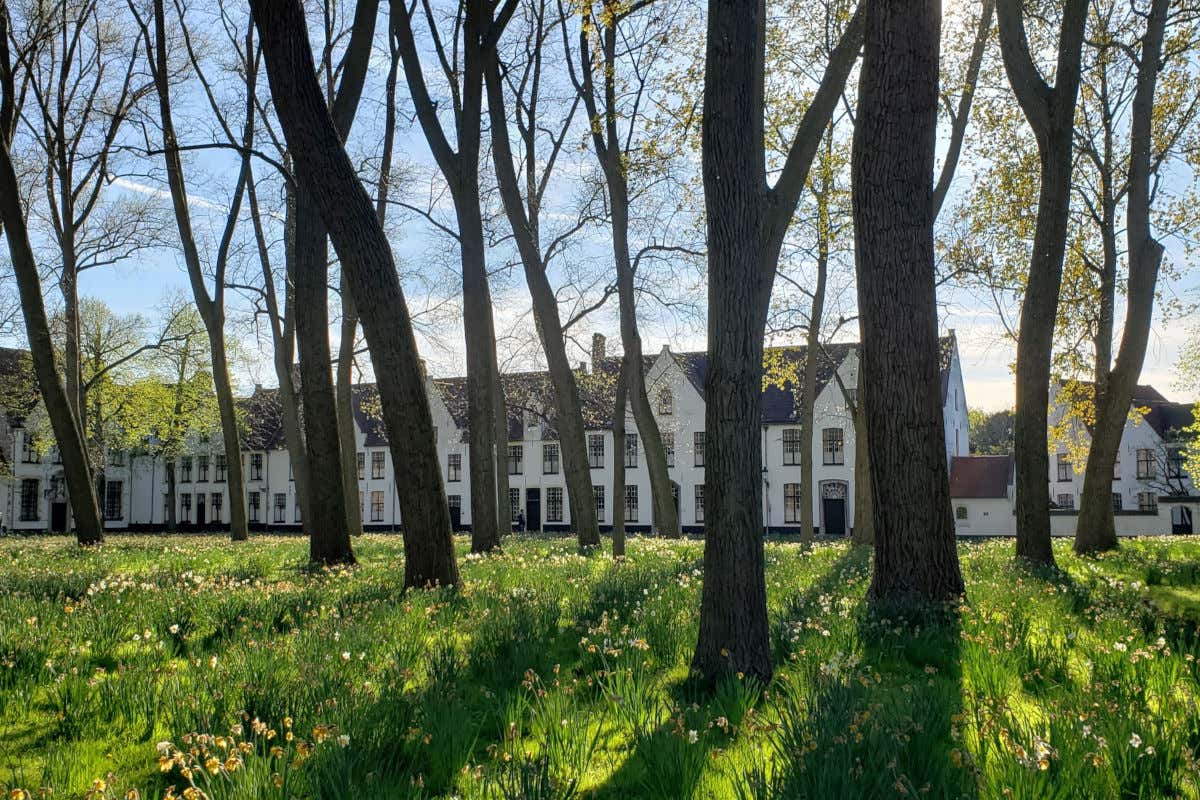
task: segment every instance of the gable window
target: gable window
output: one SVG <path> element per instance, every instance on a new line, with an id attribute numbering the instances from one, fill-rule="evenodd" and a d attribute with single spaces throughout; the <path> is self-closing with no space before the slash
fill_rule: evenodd
<path id="1" fill-rule="evenodd" d="M 604 434 L 596 433 L 588 435 L 588 451 L 589 467 L 592 469 L 602 469 L 604 466 L 605 454 L 605 445 Z"/>
<path id="2" fill-rule="evenodd" d="M 556 443 L 544 443 L 542 447 L 543 453 L 543 474 L 557 474 L 559 471 L 559 445 Z"/>
<path id="3" fill-rule="evenodd" d="M 1123 510 L 1123 499 L 1121 493 L 1117 492 L 1112 492 L 1112 507 L 1114 512 L 1119 512 Z"/>
<path id="4" fill-rule="evenodd" d="M 37 463 L 39 459 L 36 446 L 36 439 L 30 432 L 24 432 L 22 439 L 22 461 L 25 463 Z"/>
<path id="5" fill-rule="evenodd" d="M 1070 482 L 1073 478 L 1073 472 L 1072 465 L 1066 453 L 1058 453 L 1056 457 L 1057 473 L 1057 480 L 1060 482 Z"/>
<path id="6" fill-rule="evenodd" d="M 523 474 L 523 445 L 510 445 L 508 449 L 508 474 L 513 475 L 519 475 Z"/>
<path id="7" fill-rule="evenodd" d="M 789 483 L 784 485 L 784 497 L 785 523 L 799 523 L 801 520 L 801 512 L 802 504 L 801 499 L 800 484 L 796 483 Z"/>
<path id="8" fill-rule="evenodd" d="M 39 519 L 39 479 L 23 479 L 21 483 L 21 494 L 20 517 L 21 521 L 34 521 Z"/>
<path id="9" fill-rule="evenodd" d="M 1143 512 L 1158 513 L 1157 495 L 1153 492 L 1139 492 L 1138 499 L 1139 511 Z"/>
<path id="10" fill-rule="evenodd" d="M 384 517 L 384 492 L 380 490 L 373 490 L 371 493 L 371 512 L 370 517 L 372 522 L 382 522 Z"/>
<path id="11" fill-rule="evenodd" d="M 658 412 L 660 416 L 669 416 L 674 414 L 674 407 L 673 394 L 670 388 L 664 387 L 658 393 Z"/>
<path id="12" fill-rule="evenodd" d="M 661 435 L 667 467 L 672 469 L 675 465 L 675 438 L 673 432 L 663 432 Z"/>
<path id="13" fill-rule="evenodd" d="M 213 492 L 210 496 L 210 502 L 212 518 L 212 523 L 219 523 L 223 522 L 222 514 L 223 500 L 223 494 L 220 492 Z"/>
<path id="14" fill-rule="evenodd" d="M 1154 478 L 1156 474 L 1154 458 L 1154 452 L 1150 449 L 1137 449 L 1137 472 L 1136 474 L 1138 479 L 1149 479 Z"/>
<path id="15" fill-rule="evenodd" d="M 968 520 L 969 515 L 968 506 L 961 505 L 956 507 L 956 519 L 960 521 L 964 521 Z"/>
<path id="16" fill-rule="evenodd" d="M 208 482 L 209 459 L 208 455 L 199 455 L 197 458 L 198 480 L 200 482 Z"/>
<path id="17" fill-rule="evenodd" d="M 181 508 L 180 521 L 188 524 L 191 520 L 192 496 L 190 493 L 185 493 L 180 496 Z"/>
<path id="18" fill-rule="evenodd" d="M 704 490 L 705 488 L 703 484 L 695 485 L 694 493 L 695 501 L 695 523 L 703 523 L 704 519 Z"/>
<path id="19" fill-rule="evenodd" d="M 797 428 L 788 428 L 783 430 L 782 434 L 783 456 L 783 464 L 786 466 L 795 466 L 800 464 L 801 448 L 801 431 Z"/>
<path id="20" fill-rule="evenodd" d="M 626 522 L 638 522 L 638 486 L 634 484 L 625 485 L 624 509 Z"/>
<path id="21" fill-rule="evenodd" d="M 224 482 L 227 478 L 227 462 L 225 454 L 217 454 L 215 457 L 215 473 L 214 480 L 217 482 Z"/>
<path id="22" fill-rule="evenodd" d="M 105 482 L 104 517 L 107 520 L 119 520 L 123 518 L 123 481 L 110 481 Z"/>
<path id="23" fill-rule="evenodd" d="M 382 451 L 372 451 L 371 475 L 372 479 L 382 479 L 385 475 L 385 453 Z"/>
<path id="24" fill-rule="evenodd" d="M 251 491 L 248 495 L 249 521 L 256 523 L 260 521 L 260 493 L 256 491 Z"/>
<path id="25" fill-rule="evenodd" d="M 252 453 L 250 456 L 250 480 L 261 480 L 263 467 L 263 453 Z"/>
<path id="26" fill-rule="evenodd" d="M 356 472 L 358 480 L 363 480 L 365 477 L 365 453 L 359 450 L 356 454 Z"/>
<path id="27" fill-rule="evenodd" d="M 842 428 L 825 428 L 822 435 L 823 447 L 823 465 L 839 465 L 844 464 L 844 434 Z"/>
<path id="28" fill-rule="evenodd" d="M 190 482 L 192 479 L 192 471 L 193 459 L 189 456 L 184 456 L 181 460 L 181 473 L 180 482 Z"/>
<path id="29" fill-rule="evenodd" d="M 624 464 L 626 468 L 636 468 L 638 465 L 638 435 L 635 433 L 629 433 L 625 435 L 625 460 Z"/>
<path id="30" fill-rule="evenodd" d="M 603 522 L 604 518 L 606 501 L 605 494 L 605 486 L 601 485 L 594 485 L 593 490 L 596 512 L 598 522 Z"/>
<path id="31" fill-rule="evenodd" d="M 1070 493 L 1061 493 L 1057 495 L 1056 504 L 1059 509 L 1072 510 L 1075 508 L 1074 495 Z"/>
<path id="32" fill-rule="evenodd" d="M 705 467 L 705 448 L 706 440 L 704 431 L 696 431 L 693 435 L 694 466 L 700 468 Z"/>
<path id="33" fill-rule="evenodd" d="M 121 467 L 125 465 L 125 455 L 124 451 L 118 450 L 113 450 L 109 455 L 109 466 Z"/>
<path id="34" fill-rule="evenodd" d="M 1167 449 L 1166 468 L 1167 477 L 1178 479 L 1186 477 L 1184 466 L 1185 460 L 1182 448 L 1175 447 Z"/>
<path id="35" fill-rule="evenodd" d="M 451 453 L 447 455 L 448 467 L 447 478 L 448 482 L 460 482 L 462 471 L 462 458 L 460 453 Z"/>
<path id="36" fill-rule="evenodd" d="M 546 522 L 562 522 L 563 518 L 563 491 L 561 487 L 549 487 L 547 490 L 547 499 Z"/>
<path id="37" fill-rule="evenodd" d="M 283 523 L 286 519 L 286 493 L 274 493 L 274 516 L 273 518 L 275 523 Z"/>

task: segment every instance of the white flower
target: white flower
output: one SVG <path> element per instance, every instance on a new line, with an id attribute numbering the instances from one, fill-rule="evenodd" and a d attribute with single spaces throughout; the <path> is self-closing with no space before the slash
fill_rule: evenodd
<path id="1" fill-rule="evenodd" d="M 698 739 L 698 732 L 695 730 L 688 730 L 688 738 L 689 744 L 693 744 L 697 743 Z"/>
<path id="2" fill-rule="evenodd" d="M 342 734 L 338 736 L 338 742 L 340 746 L 344 748 L 349 746 L 350 741 L 350 737 L 346 734 Z"/>
<path id="3" fill-rule="evenodd" d="M 172 624 L 169 628 L 169 632 L 173 635 L 178 633 L 181 627 L 177 624 Z"/>
<path id="4" fill-rule="evenodd" d="M 351 653 L 348 651 L 343 651 L 341 654 L 341 659 L 347 663 L 351 658 Z"/>
<path id="5" fill-rule="evenodd" d="M 1114 645 L 1114 649 L 1121 652 L 1125 652 L 1127 649 L 1127 645 L 1122 642 L 1116 642 Z"/>
<path id="6" fill-rule="evenodd" d="M 1142 743 L 1141 737 L 1137 734 L 1133 733 L 1130 738 L 1129 743 L 1131 747 L 1136 748 L 1140 747 Z"/>

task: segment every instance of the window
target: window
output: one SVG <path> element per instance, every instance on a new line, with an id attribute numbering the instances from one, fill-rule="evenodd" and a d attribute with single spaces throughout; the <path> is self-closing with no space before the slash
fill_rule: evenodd
<path id="1" fill-rule="evenodd" d="M 823 432 L 823 465 L 839 465 L 844 464 L 844 436 L 842 428 L 825 428 Z"/>
<path id="2" fill-rule="evenodd" d="M 658 415 L 667 416 L 673 415 L 674 409 L 673 394 L 670 388 L 664 387 L 658 393 Z"/>
<path id="3" fill-rule="evenodd" d="M 302 513 L 298 495 L 294 495 L 293 517 L 295 523 L 302 523 Z"/>
<path id="4" fill-rule="evenodd" d="M 1113 480 L 1120 480 L 1121 474 L 1121 469 L 1120 452 L 1118 451 L 1115 458 L 1114 462 L 1113 475 Z"/>
<path id="5" fill-rule="evenodd" d="M 192 469 L 193 459 L 189 455 L 181 458 L 181 473 L 180 482 L 190 482 L 192 479 Z"/>
<path id="6" fill-rule="evenodd" d="M 604 522 L 606 500 L 605 493 L 605 486 L 601 485 L 594 485 L 593 490 L 596 512 L 598 522 Z"/>
<path id="7" fill-rule="evenodd" d="M 545 443 L 542 448 L 543 450 L 543 474 L 557 474 L 559 471 L 559 445 L 556 443 Z"/>
<path id="8" fill-rule="evenodd" d="M 695 519 L 696 523 L 702 523 L 704 520 L 704 492 L 705 488 L 703 484 L 695 486 L 694 490 L 695 498 Z"/>
<path id="9" fill-rule="evenodd" d="M 602 469 L 604 466 L 605 454 L 605 445 L 604 434 L 589 434 L 588 439 L 588 451 L 589 465 L 591 469 Z"/>
<path id="10" fill-rule="evenodd" d="M 456 513 L 461 516 L 461 495 L 448 495 L 447 500 L 448 506 L 453 520 Z"/>
<path id="11" fill-rule="evenodd" d="M 164 502 L 163 509 L 163 518 L 165 522 L 169 517 L 171 512 L 172 502 L 171 504 L 172 498 L 170 494 L 164 492 L 163 498 Z"/>
<path id="12" fill-rule="evenodd" d="M 968 507 L 960 505 L 956 507 L 956 520 L 965 521 L 969 519 L 969 514 Z"/>
<path id="13" fill-rule="evenodd" d="M 200 482 L 208 482 L 209 459 L 209 455 L 199 455 L 197 458 L 198 480 Z"/>
<path id="14" fill-rule="evenodd" d="M 1152 449 L 1137 449 L 1137 472 L 1136 474 L 1138 479 L 1150 479 L 1155 477 L 1155 472 L 1154 455 Z"/>
<path id="15" fill-rule="evenodd" d="M 673 432 L 663 432 L 661 435 L 666 461 L 667 468 L 673 468 L 675 465 L 675 440 Z"/>
<path id="16" fill-rule="evenodd" d="M 180 499 L 181 505 L 180 521 L 188 524 L 191 520 L 192 496 L 189 492 L 181 495 Z"/>
<path id="17" fill-rule="evenodd" d="M 626 522 L 634 522 L 638 521 L 638 486 L 635 484 L 625 485 L 625 499 L 624 503 L 625 519 Z"/>
<path id="18" fill-rule="evenodd" d="M 250 480 L 262 480 L 263 457 L 263 453 L 252 453 L 250 456 Z"/>
<path id="19" fill-rule="evenodd" d="M 783 454 L 783 464 L 786 466 L 795 466 L 800 464 L 801 448 L 801 433 L 800 429 L 794 428 L 788 428 L 783 430 L 782 434 Z"/>
<path id="20" fill-rule="evenodd" d="M 519 475 L 523 474 L 523 445 L 510 445 L 508 449 L 508 474 L 513 475 Z"/>
<path id="21" fill-rule="evenodd" d="M 275 523 L 283 523 L 286 519 L 286 493 L 274 493 L 274 516 L 273 518 Z"/>
<path id="22" fill-rule="evenodd" d="M 248 495 L 249 517 L 249 521 L 257 523 L 260 517 L 260 493 L 256 491 L 251 491 Z"/>
<path id="23" fill-rule="evenodd" d="M 515 521 L 520 513 L 521 503 L 521 492 L 520 488 L 509 488 L 510 515 L 511 519 Z"/>
<path id="24" fill-rule="evenodd" d="M 448 463 L 448 467 L 447 478 L 448 482 L 461 482 L 462 461 L 461 453 L 451 453 L 447 455 Z"/>
<path id="25" fill-rule="evenodd" d="M 625 468 L 636 468 L 638 465 L 638 435 L 635 433 L 625 435 Z"/>
<path id="26" fill-rule="evenodd" d="M 108 462 L 109 460 L 109 466 L 113 466 L 120 467 L 125 465 L 125 455 L 124 451 L 118 450 L 113 450 L 109 455 Z"/>
<path id="27" fill-rule="evenodd" d="M 705 466 L 705 431 L 696 431 L 693 436 L 694 466 L 700 468 Z"/>
<path id="28" fill-rule="evenodd" d="M 1167 449 L 1166 468 L 1167 477 L 1177 479 L 1185 477 L 1184 464 L 1185 460 L 1182 448 L 1174 447 Z"/>
<path id="29" fill-rule="evenodd" d="M 1073 472 L 1072 465 L 1066 453 L 1058 453 L 1056 458 L 1057 468 L 1057 480 L 1060 482 L 1070 482 L 1073 478 Z"/>
<path id="30" fill-rule="evenodd" d="M 212 519 L 212 523 L 219 523 L 223 522 L 222 516 L 223 500 L 223 494 L 220 492 L 214 492 L 210 494 L 210 500 Z"/>
<path id="31" fill-rule="evenodd" d="M 373 490 L 371 493 L 371 522 L 382 522 L 384 514 L 384 492 L 379 490 Z"/>
<path id="32" fill-rule="evenodd" d="M 222 482 L 226 481 L 227 475 L 227 462 L 224 454 L 217 454 L 215 457 L 215 473 L 214 480 L 217 482 Z"/>
<path id="33" fill-rule="evenodd" d="M 1123 499 L 1121 493 L 1117 492 L 1112 492 L 1112 507 L 1114 512 L 1119 512 L 1123 510 Z"/>
<path id="34" fill-rule="evenodd" d="M 21 521 L 34 521 L 39 519 L 39 479 L 23 479 L 21 483 L 21 494 L 20 517 Z"/>
<path id="35" fill-rule="evenodd" d="M 363 480 L 365 477 L 365 453 L 361 451 L 356 453 L 356 462 L 357 476 L 358 480 Z"/>
<path id="36" fill-rule="evenodd" d="M 547 490 L 547 501 L 546 522 L 562 522 L 563 518 L 563 491 L 561 487 L 549 487 Z"/>
<path id="37" fill-rule="evenodd" d="M 1153 513 L 1157 513 L 1157 495 L 1153 492 L 1139 492 L 1138 499 L 1139 511 Z"/>
<path id="38" fill-rule="evenodd" d="M 384 478 L 385 472 L 385 453 L 382 451 L 373 451 L 371 455 L 371 475 L 372 479 L 380 479 Z"/>
<path id="39" fill-rule="evenodd" d="M 1075 508 L 1074 495 L 1070 493 L 1061 493 L 1057 495 L 1056 504 L 1058 508 L 1063 509 L 1072 510 Z"/>
<path id="40" fill-rule="evenodd" d="M 123 481 L 106 481 L 105 486 L 104 511 L 104 518 L 107 520 L 119 520 L 123 518 Z"/>
<path id="41" fill-rule="evenodd" d="M 785 523 L 799 523 L 801 520 L 801 512 L 802 504 L 801 499 L 800 484 L 796 483 L 789 483 L 784 485 L 784 497 Z"/>
<path id="42" fill-rule="evenodd" d="M 22 461 L 25 463 L 37 463 L 39 459 L 36 446 L 36 439 L 31 433 L 27 432 L 23 434 Z"/>

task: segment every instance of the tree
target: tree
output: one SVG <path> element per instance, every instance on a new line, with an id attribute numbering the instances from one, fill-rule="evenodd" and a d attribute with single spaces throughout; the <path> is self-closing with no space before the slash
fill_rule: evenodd
<path id="1" fill-rule="evenodd" d="M 1047 436 L 1047 412 L 1053 338 L 1061 281 L 1071 197 L 1074 121 L 1081 71 L 1081 52 L 1089 0 L 1065 0 L 1062 10 L 1053 75 L 1055 83 L 1052 88 L 1042 75 L 1030 49 L 1021 0 L 997 0 L 1000 41 L 1006 72 L 1024 116 L 1037 139 L 1040 184 L 1035 232 L 1021 312 L 1017 345 L 1015 429 L 1017 555 L 1035 562 L 1053 564 L 1050 533 Z"/>
<path id="2" fill-rule="evenodd" d="M 952 600 L 963 593 L 949 493 L 939 374 L 940 356 L 934 274 L 933 223 L 934 219 L 933 184 L 939 77 L 940 4 L 935 0 L 914 4 L 869 0 L 854 140 L 852 185 L 862 342 L 863 404 L 874 494 L 875 563 L 870 593 L 876 603 Z M 894 376 L 907 377 L 898 385 Z"/>
<path id="3" fill-rule="evenodd" d="M 457 585 L 459 579 L 450 527 L 450 518 L 437 456 L 432 419 L 408 310 L 388 242 L 370 199 L 355 173 L 316 80 L 303 12 L 298 0 L 254 0 L 251 6 L 265 56 L 272 97 L 303 188 L 313 197 L 349 282 L 371 353 L 394 466 L 403 522 L 406 555 L 405 586 Z"/>
<path id="4" fill-rule="evenodd" d="M 968 415 L 971 452 L 984 455 L 993 454 L 1011 454 L 1013 449 L 1013 412 L 1010 408 L 990 413 L 980 409 L 970 409 Z"/>
<path id="5" fill-rule="evenodd" d="M 495 342 L 495 331 L 487 270 L 479 181 L 479 167 L 485 58 L 517 6 L 515 0 L 508 0 L 494 20 L 492 6 L 485 0 L 462 0 L 456 5 L 453 40 L 447 49 L 429 3 L 422 5 L 443 75 L 449 85 L 451 117 L 456 135 L 455 147 L 451 145 L 439 117 L 439 103 L 431 96 L 414 36 L 412 14 L 404 0 L 391 0 L 392 21 L 402 57 L 405 75 L 416 115 L 437 164 L 449 188 L 455 210 L 462 271 L 462 288 L 467 367 L 469 462 L 471 485 L 472 552 L 484 552 L 500 547 L 496 494 L 497 446 L 505 432 L 495 430 L 500 416 L 496 411 L 498 365 Z"/>
<path id="6" fill-rule="evenodd" d="M 764 329 L 780 248 L 820 140 L 860 49 L 863 23 L 861 8 L 848 22 L 795 133 L 786 161 L 774 185 L 768 189 L 764 143 L 764 98 L 765 4 L 714 0 L 709 4 L 702 134 L 702 169 L 707 220 L 709 277 L 708 368 L 705 389 L 706 411 L 705 489 L 707 529 L 699 638 L 691 665 L 708 682 L 734 672 L 769 680 L 772 673 L 763 568 L 761 480 L 761 395 Z"/>
<path id="7" fill-rule="evenodd" d="M 559 302 L 546 271 L 572 229 L 565 230 L 542 245 L 542 209 L 551 176 L 574 119 L 579 100 L 570 103 L 555 123 L 546 122 L 544 84 L 550 80 L 543 70 L 545 46 L 563 20 L 548 18 L 548 0 L 536 0 L 525 7 L 523 46 L 514 63 L 504 65 L 497 45 L 483 55 L 495 172 L 502 203 L 515 240 L 532 302 L 533 314 L 553 387 L 553 400 L 557 412 L 555 420 L 573 523 L 581 547 L 600 545 L 600 536 L 589 466 L 579 391 L 568 355 L 563 321 L 559 312 Z M 518 133 L 519 161 L 515 156 L 509 134 L 510 124 Z M 506 95 L 511 93 L 516 123 L 510 123 Z M 523 168 L 523 180 L 517 176 L 517 163 Z"/>

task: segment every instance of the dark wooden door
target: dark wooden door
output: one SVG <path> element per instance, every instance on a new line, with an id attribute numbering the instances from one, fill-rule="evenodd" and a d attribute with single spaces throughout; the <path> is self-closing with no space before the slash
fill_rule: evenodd
<path id="1" fill-rule="evenodd" d="M 539 531 L 541 528 L 541 518 L 540 489 L 536 488 L 528 488 L 526 491 L 526 530 L 533 531 Z"/>
<path id="2" fill-rule="evenodd" d="M 846 500 L 840 499 L 824 498 L 823 502 L 824 518 L 824 533 L 833 536 L 845 536 L 845 508 Z"/>
<path id="3" fill-rule="evenodd" d="M 53 502 L 51 505 L 51 530 L 55 532 L 65 532 L 67 525 L 67 504 L 64 502 Z"/>
<path id="4" fill-rule="evenodd" d="M 204 526 L 206 523 L 206 496 L 202 493 L 198 493 L 195 495 L 196 501 L 196 522 L 197 526 Z"/>
<path id="5" fill-rule="evenodd" d="M 461 496 L 451 496 L 449 503 L 449 510 L 451 521 L 452 530 L 457 531 L 461 529 Z"/>

